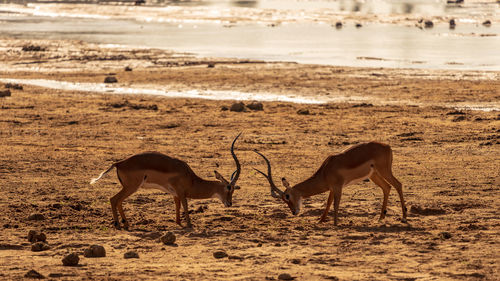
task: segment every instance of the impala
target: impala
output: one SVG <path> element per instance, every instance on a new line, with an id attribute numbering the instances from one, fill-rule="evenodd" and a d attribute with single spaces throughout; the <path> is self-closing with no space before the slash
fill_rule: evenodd
<path id="1" fill-rule="evenodd" d="M 91 180 L 91 184 L 95 183 L 114 168 L 116 167 L 118 178 L 122 186 L 122 190 L 114 196 L 110 198 L 113 215 L 114 224 L 117 229 L 120 229 L 117 210 L 118 210 L 121 216 L 123 225 L 127 229 L 129 225 L 123 210 L 122 203 L 125 199 L 141 188 L 151 189 L 158 189 L 173 195 L 175 204 L 176 216 L 176 223 L 181 225 L 180 212 L 180 205 L 182 204 L 188 228 L 192 226 L 189 216 L 187 198 L 197 199 L 214 198 L 219 198 L 226 207 L 232 206 L 232 197 L 234 190 L 239 188 L 235 186 L 241 171 L 241 166 L 234 152 L 234 146 L 241 133 L 235 137 L 232 143 L 230 151 L 233 158 L 236 164 L 236 169 L 228 182 L 222 175 L 215 171 L 215 176 L 219 181 L 213 181 L 205 180 L 196 175 L 187 163 L 181 160 L 156 152 L 148 152 L 134 155 L 126 159 L 113 163 L 108 169 L 104 171 L 96 178 Z"/>
<path id="2" fill-rule="evenodd" d="M 339 154 L 328 156 L 318 170 L 310 177 L 302 182 L 291 187 L 285 178 L 282 178 L 282 182 L 285 188 L 284 192 L 278 189 L 274 183 L 272 178 L 270 161 L 261 153 L 256 150 L 254 151 L 266 161 L 268 170 L 267 174 L 259 170 L 254 168 L 258 172 L 268 179 L 271 189 L 271 194 L 273 197 L 280 198 L 288 205 L 293 215 L 298 215 L 300 211 L 302 199 L 315 195 L 329 191 L 326 207 L 320 219 L 320 222 L 325 222 L 333 200 L 334 206 L 334 225 L 338 224 L 338 211 L 343 187 L 361 180 L 370 179 L 382 189 L 384 197 L 380 216 L 380 220 L 385 219 L 388 197 L 392 185 L 399 194 L 403 214 L 402 221 L 406 223 L 407 212 L 402 191 L 402 184 L 392 175 L 392 163 L 393 157 L 392 150 L 389 145 L 376 142 L 370 142 L 356 145 Z"/>

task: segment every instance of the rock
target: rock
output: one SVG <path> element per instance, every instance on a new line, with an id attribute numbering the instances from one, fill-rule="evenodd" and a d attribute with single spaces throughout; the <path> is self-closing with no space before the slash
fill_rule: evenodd
<path id="1" fill-rule="evenodd" d="M 130 66 L 127 66 L 123 69 L 128 72 L 129 72 L 133 70 Z"/>
<path id="2" fill-rule="evenodd" d="M 23 86 L 18 84 L 8 83 L 6 85 L 5 83 L 5 88 L 9 89 L 22 90 L 23 90 Z"/>
<path id="3" fill-rule="evenodd" d="M 62 262 L 64 266 L 74 266 L 78 265 L 79 259 L 78 255 L 76 253 L 72 253 L 66 256 L 62 259 Z"/>
<path id="4" fill-rule="evenodd" d="M 487 20 L 483 22 L 482 25 L 487 26 L 485 27 L 490 27 L 491 25 L 491 21 L 489 20 Z"/>
<path id="5" fill-rule="evenodd" d="M 449 23 L 449 27 L 450 29 L 454 29 L 456 26 L 456 24 L 455 19 L 450 19 Z"/>
<path id="6" fill-rule="evenodd" d="M 335 27 L 338 29 L 341 29 L 343 25 L 342 22 L 339 21 L 335 23 Z"/>
<path id="7" fill-rule="evenodd" d="M 361 28 L 362 26 L 362 24 L 360 23 L 356 23 L 355 26 L 357 28 Z"/>
<path id="8" fill-rule="evenodd" d="M 297 114 L 302 115 L 310 115 L 310 113 L 308 109 L 299 109 L 297 112 Z"/>
<path id="9" fill-rule="evenodd" d="M 424 21 L 424 27 L 427 28 L 432 28 L 434 25 L 432 21 L 431 20 L 428 20 Z"/>
<path id="10" fill-rule="evenodd" d="M 0 91 L 0 97 L 6 97 L 11 96 L 11 91 L 9 90 L 2 90 L 4 91 Z"/>
<path id="11" fill-rule="evenodd" d="M 112 76 L 108 76 L 106 77 L 105 78 L 104 83 L 117 83 L 118 81 L 116 77 Z"/>
<path id="12" fill-rule="evenodd" d="M 242 102 L 237 102 L 239 103 L 235 103 L 231 105 L 230 110 L 230 111 L 239 112 L 243 112 L 245 108 L 245 104 Z"/>
<path id="13" fill-rule="evenodd" d="M 38 272 L 32 269 L 33 270 L 29 270 L 24 276 L 25 278 L 34 279 L 45 279 L 45 276 L 44 276 Z"/>
<path id="14" fill-rule="evenodd" d="M 135 3 L 136 6 L 142 5 L 146 3 L 146 1 L 144 0 L 136 0 Z"/>
<path id="15" fill-rule="evenodd" d="M 215 67 L 215 63 L 208 63 L 207 67 L 210 68 L 214 68 Z"/>
<path id="16" fill-rule="evenodd" d="M 247 105 L 247 109 L 248 108 L 255 111 L 262 111 L 263 109 L 263 104 L 260 102 L 258 102 L 254 101 Z"/>
<path id="17" fill-rule="evenodd" d="M 45 242 L 46 240 L 46 236 L 44 233 L 34 230 L 30 230 L 27 237 L 29 242 L 33 243 L 38 242 Z"/>
<path id="18" fill-rule="evenodd" d="M 32 220 L 37 221 L 45 220 L 45 218 L 43 214 L 35 213 L 33 214 L 32 214 L 28 216 L 28 220 Z"/>
<path id="19" fill-rule="evenodd" d="M 47 243 L 43 242 L 37 242 L 33 244 L 32 245 L 31 250 L 35 252 L 43 251 L 51 249 L 50 248 L 50 247 Z"/>
<path id="20" fill-rule="evenodd" d="M 129 251 L 125 253 L 124 256 L 125 259 L 135 258 L 139 258 L 139 256 L 137 252 L 133 251 Z"/>
<path id="21" fill-rule="evenodd" d="M 214 258 L 219 259 L 226 257 L 228 257 L 228 255 L 225 251 L 219 250 L 220 251 L 215 251 L 213 254 Z"/>
<path id="22" fill-rule="evenodd" d="M 29 51 L 34 52 L 41 51 L 45 51 L 45 48 L 40 47 L 42 46 L 34 45 L 26 45 L 22 47 L 22 51 L 29 52 Z"/>
<path id="23" fill-rule="evenodd" d="M 283 273 L 278 276 L 278 280 L 294 280 L 295 278 L 290 275 L 291 274 L 285 273 Z"/>
<path id="24" fill-rule="evenodd" d="M 449 239 L 453 236 L 448 232 L 442 232 L 440 233 L 439 234 L 439 238 L 443 240 Z"/>
<path id="25" fill-rule="evenodd" d="M 106 252 L 104 247 L 99 245 L 91 245 L 90 247 L 84 250 L 84 257 L 104 257 L 106 256 Z"/>
<path id="26" fill-rule="evenodd" d="M 229 110 L 229 107 L 225 106 L 221 106 L 221 111 L 225 111 Z"/>
<path id="27" fill-rule="evenodd" d="M 167 232 L 166 234 L 161 237 L 160 236 L 160 241 L 166 245 L 173 245 L 175 243 L 176 239 L 176 238 L 175 234 L 171 232 Z"/>

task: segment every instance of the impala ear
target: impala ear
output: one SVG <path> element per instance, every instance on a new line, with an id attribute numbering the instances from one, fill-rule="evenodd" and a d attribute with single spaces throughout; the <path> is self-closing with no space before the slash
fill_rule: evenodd
<path id="1" fill-rule="evenodd" d="M 286 178 L 283 177 L 282 180 L 282 184 L 283 184 L 285 188 L 289 188 L 290 186 L 290 185 L 286 179 Z"/>
<path id="2" fill-rule="evenodd" d="M 224 178 L 221 174 L 216 171 L 214 171 L 215 175 L 216 178 L 220 181 L 226 184 L 230 183 L 225 179 Z"/>

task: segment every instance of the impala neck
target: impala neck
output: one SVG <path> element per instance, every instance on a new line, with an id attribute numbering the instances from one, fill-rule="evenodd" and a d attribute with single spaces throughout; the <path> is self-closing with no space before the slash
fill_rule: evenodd
<path id="1" fill-rule="evenodd" d="M 210 198 L 214 196 L 216 194 L 220 194 L 220 190 L 225 187 L 218 181 L 213 181 L 205 180 L 201 178 L 197 177 L 197 178 L 193 180 L 193 186 L 196 192 L 196 196 L 195 194 L 192 195 L 197 197 L 198 198 Z"/>
<path id="2" fill-rule="evenodd" d="M 294 186 L 293 189 L 300 194 L 302 198 L 306 198 L 312 196 L 322 193 L 328 190 L 328 186 L 320 177 L 314 176 Z"/>

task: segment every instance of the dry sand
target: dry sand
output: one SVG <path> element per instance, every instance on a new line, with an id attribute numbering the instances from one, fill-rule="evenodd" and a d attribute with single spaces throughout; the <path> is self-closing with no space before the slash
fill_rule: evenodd
<path id="1" fill-rule="evenodd" d="M 24 86 L 23 90 L 11 90 L 13 96 L 0 98 L 0 228 L 0 279 L 21 279 L 31 268 L 52 279 L 72 280 L 83 279 L 109 280 L 190 279 L 273 280 L 285 272 L 299 280 L 496 280 L 499 275 L 500 113 L 456 109 L 439 106 L 453 102 L 499 104 L 499 73 L 373 69 L 219 60 L 179 56 L 156 50 L 143 50 L 140 57 L 130 50 L 115 50 L 71 42 L 22 41 L 3 39 L 1 78 L 38 78 L 101 83 L 111 71 L 122 85 L 168 85 L 169 89 L 218 89 L 313 95 L 361 94 L 369 97 L 420 102 L 420 106 L 340 103 L 309 105 L 275 102 L 264 103 L 264 111 L 233 112 L 220 110 L 232 102 L 83 93 Z M 273 164 L 276 183 L 284 175 L 292 185 L 311 175 L 327 155 L 339 152 L 354 144 L 372 140 L 389 143 L 394 149 L 394 174 L 402 182 L 409 211 L 408 225 L 400 222 L 401 212 L 398 198 L 393 190 L 389 199 L 388 216 L 384 222 L 377 222 L 383 192 L 371 182 L 363 182 L 345 188 L 341 202 L 339 227 L 331 222 L 317 223 L 326 201 L 326 194 L 307 199 L 300 215 L 294 217 L 283 203 L 270 197 L 268 183 L 250 167 L 265 168 L 263 161 L 251 151 L 257 148 L 269 157 Z M 228 177 L 235 167 L 229 152 L 230 141 L 241 130 L 243 134 L 235 149 L 244 167 L 231 206 L 227 209 L 215 199 L 189 200 L 194 228 L 186 229 L 175 224 L 174 202 L 170 196 L 157 191 L 139 191 L 123 203 L 131 224 L 131 231 L 113 229 L 109 200 L 120 188 L 114 172 L 92 187 L 88 182 L 115 161 L 139 152 L 154 150 L 185 160 L 203 178 L 212 178 L 214 168 Z M 33 253 L 26 237 L 31 229 L 44 231 L 51 249 Z M 81 253 L 90 244 L 103 245 L 108 253 L 105 258 L 84 258 Z M 80 253 L 80 267 L 64 267 L 60 260 L 70 252 Z M 155 237 L 168 231 L 177 234 L 176 246 L 165 246 Z M 47 46 L 46 52 L 22 52 L 21 47 L 28 44 Z M 131 249 L 138 252 L 140 259 L 124 259 L 123 254 Z M 230 256 L 217 260 L 212 253 L 222 249 Z M 28 220 L 30 214 L 42 214 L 45 220 Z M 309 109 L 310 115 L 296 114 L 299 109 Z M 126 65 L 133 65 L 133 71 L 123 71 Z M 92 50 L 96 56 L 84 56 Z M 215 68 L 206 67 L 215 61 Z M 63 47 L 51 49 L 50 44 Z"/>

